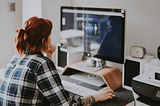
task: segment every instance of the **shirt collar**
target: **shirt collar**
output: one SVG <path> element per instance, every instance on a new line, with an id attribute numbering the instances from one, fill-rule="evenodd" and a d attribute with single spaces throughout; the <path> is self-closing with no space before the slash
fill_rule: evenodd
<path id="1" fill-rule="evenodd" d="M 32 55 L 36 54 L 44 56 L 41 52 L 36 53 L 32 52 L 30 52 L 30 48 L 26 48 L 26 53 L 24 54 L 28 55 Z"/>

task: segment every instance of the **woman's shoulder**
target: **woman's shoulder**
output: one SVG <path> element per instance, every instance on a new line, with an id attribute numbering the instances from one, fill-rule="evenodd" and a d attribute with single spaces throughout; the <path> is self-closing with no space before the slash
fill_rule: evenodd
<path id="1" fill-rule="evenodd" d="M 42 72 L 45 70 L 49 70 L 47 69 L 52 70 L 56 70 L 56 68 L 54 62 L 47 57 L 45 56 L 39 55 L 35 55 L 35 57 L 31 59 L 33 59 L 34 62 L 35 60 L 35 62 L 38 66 L 37 65 L 38 69 L 37 71 L 41 73 Z"/>
<path id="2" fill-rule="evenodd" d="M 51 60 L 43 54 L 35 54 L 33 59 L 39 61 L 40 63 L 49 62 L 54 62 Z"/>
<path id="3" fill-rule="evenodd" d="M 16 64 L 18 61 L 20 57 L 18 54 L 14 54 L 16 55 L 13 55 L 11 59 L 10 58 L 9 62 L 7 66 L 10 64 Z"/>
<path id="4" fill-rule="evenodd" d="M 34 58 L 31 58 L 39 64 L 42 65 L 46 64 L 51 66 L 55 68 L 54 62 L 47 57 L 43 55 L 38 55 L 40 54 L 36 55 L 35 54 Z"/>

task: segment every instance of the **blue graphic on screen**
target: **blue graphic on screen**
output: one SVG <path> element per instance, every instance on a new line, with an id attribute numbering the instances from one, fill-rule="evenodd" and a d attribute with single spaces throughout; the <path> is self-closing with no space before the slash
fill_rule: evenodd
<path id="1" fill-rule="evenodd" d="M 110 17 L 109 20 L 110 20 L 110 24 L 111 28 L 109 32 L 105 33 L 101 41 L 99 50 L 97 54 L 110 57 L 121 58 L 121 18 L 119 17 Z"/>
<path id="2" fill-rule="evenodd" d="M 75 14 L 73 13 L 63 13 L 63 18 L 65 18 L 65 25 L 62 26 L 61 30 L 77 29 L 78 30 L 84 31 L 84 36 L 83 38 L 81 37 L 83 40 L 84 52 L 88 53 L 92 52 L 92 47 L 91 49 L 92 44 L 96 44 L 99 45 L 96 51 L 96 54 L 105 56 L 117 58 L 121 58 L 121 16 L 114 16 L 102 15 L 96 14 L 98 15 L 91 14 L 87 14 L 77 13 L 75 18 Z M 75 26 L 76 24 L 76 28 Z"/>

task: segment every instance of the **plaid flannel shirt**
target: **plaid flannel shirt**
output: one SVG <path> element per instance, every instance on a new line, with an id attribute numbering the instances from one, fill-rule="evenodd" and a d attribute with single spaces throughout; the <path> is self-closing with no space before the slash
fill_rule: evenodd
<path id="1" fill-rule="evenodd" d="M 29 106 L 46 106 L 51 104 L 54 106 L 66 106 L 73 105 L 77 106 L 81 104 L 81 100 L 83 100 L 79 97 L 73 98 L 71 99 L 68 94 L 69 93 L 65 91 L 60 79 L 59 74 L 58 74 L 54 64 L 51 60 L 46 57 L 41 53 L 36 54 L 26 53 L 24 56 L 20 57 L 16 55 L 12 58 L 8 64 L 5 72 L 5 76 L 0 88 L 0 106 Z"/>

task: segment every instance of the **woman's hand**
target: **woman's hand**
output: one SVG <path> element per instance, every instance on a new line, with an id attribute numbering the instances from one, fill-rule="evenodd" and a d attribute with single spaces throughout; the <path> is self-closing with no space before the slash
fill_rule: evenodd
<path id="1" fill-rule="evenodd" d="M 52 55 L 55 50 L 56 50 L 56 46 L 51 44 L 48 48 L 48 50 L 46 52 L 47 57 L 51 59 L 52 61 Z"/>
<path id="2" fill-rule="evenodd" d="M 52 54 L 54 54 L 52 53 L 56 50 L 56 46 L 51 44 L 48 49 L 47 53 Z"/>
<path id="3" fill-rule="evenodd" d="M 110 99 L 113 99 L 113 90 L 108 87 L 107 87 L 103 89 L 102 89 L 95 94 L 93 96 L 96 102 L 103 101 Z"/>

